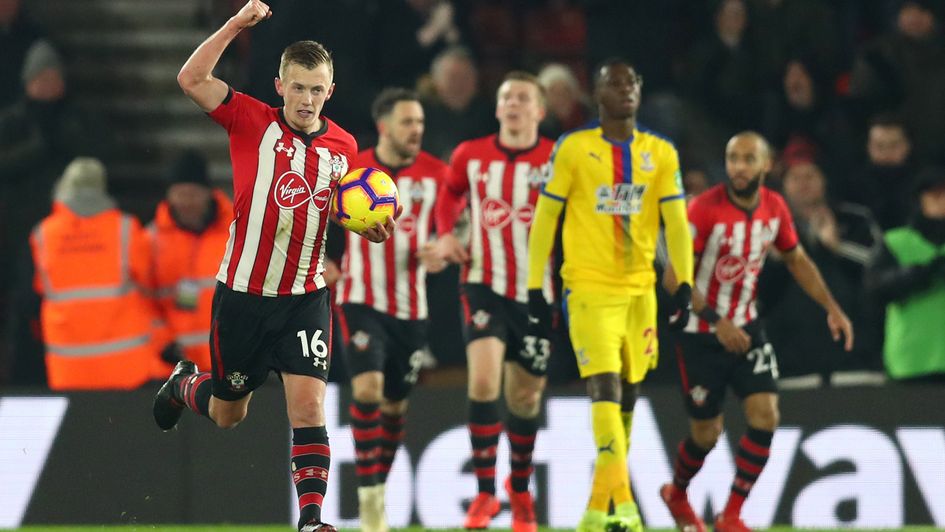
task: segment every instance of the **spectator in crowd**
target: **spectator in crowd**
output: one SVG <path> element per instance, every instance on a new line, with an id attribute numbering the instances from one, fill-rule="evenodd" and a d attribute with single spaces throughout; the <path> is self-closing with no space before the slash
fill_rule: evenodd
<path id="1" fill-rule="evenodd" d="M 892 378 L 900 380 L 933 380 L 945 383 L 945 330 L 942 326 L 942 317 L 945 312 L 945 167 L 927 167 L 919 173 L 915 189 L 919 208 L 909 224 L 886 232 L 883 245 L 868 273 L 867 287 L 886 308 L 885 341 L 883 350 L 886 370 Z"/>
<path id="2" fill-rule="evenodd" d="M 22 0 L 2 0 L 0 4 L 0 72 L 5 73 L 0 78 L 0 109 L 18 101 L 23 91 L 22 81 L 14 73 L 22 71 L 23 65 L 27 52 L 34 43 L 42 37 L 42 33 L 26 15 L 22 8 Z"/>
<path id="3" fill-rule="evenodd" d="M 216 277 L 229 234 L 228 213 L 232 211 L 232 203 L 222 191 L 213 189 L 208 176 L 206 159 L 198 151 L 188 150 L 180 155 L 168 171 L 169 183 L 164 200 L 158 205 L 154 220 L 147 228 L 151 239 L 153 267 L 150 287 L 166 333 L 158 342 L 162 361 L 155 370 L 154 376 L 162 378 L 171 372 L 174 366 L 182 357 L 192 361 L 200 367 L 210 367 L 210 324 L 213 293 L 217 283 Z"/>
<path id="4" fill-rule="evenodd" d="M 849 201 L 863 205 L 870 209 L 880 226 L 885 231 L 905 224 L 913 208 L 912 185 L 914 170 L 911 139 L 904 122 L 895 115 L 883 114 L 874 118 L 869 126 L 866 145 L 868 161 L 862 169 L 839 183 L 835 190 L 842 197 Z"/>
<path id="5" fill-rule="evenodd" d="M 853 135 L 837 101 L 833 98 L 827 75 L 816 60 L 796 57 L 789 60 L 784 67 L 777 96 L 769 101 L 762 119 L 766 135 L 777 148 L 783 148 L 792 140 L 802 139 L 816 147 L 820 159 L 830 171 L 834 172 L 849 166 L 853 149 L 850 139 Z"/>
<path id="6" fill-rule="evenodd" d="M 761 53 L 748 32 L 749 18 L 745 0 L 723 0 L 719 4 L 714 17 L 714 31 L 710 36 L 693 47 L 690 62 L 689 96 L 704 109 L 720 129 L 721 136 L 727 138 L 738 131 L 757 127 L 756 122 L 762 111 L 763 76 L 758 76 L 761 69 Z"/>
<path id="7" fill-rule="evenodd" d="M 385 0 L 378 3 L 377 29 L 372 36 L 375 42 L 374 48 L 375 74 L 379 82 L 388 86 L 413 86 L 429 66 L 436 55 L 449 47 L 459 45 L 463 39 L 457 9 L 451 0 Z"/>
<path id="8" fill-rule="evenodd" d="M 30 231 L 50 210 L 50 191 L 66 164 L 77 155 L 103 155 L 109 144 L 102 139 L 101 129 L 95 127 L 69 102 L 62 64 L 58 54 L 48 41 L 40 39 L 33 42 L 26 52 L 19 76 L 13 76 L 23 91 L 15 102 L 0 108 L 0 250 L 0 310 L 34 308 L 35 294 L 30 294 L 31 277 L 28 273 L 30 260 L 28 241 Z M 10 312 L 6 330 L 10 335 L 4 344 L 11 348 L 11 358 L 21 361 L 36 361 L 38 327 L 30 328 L 31 317 L 18 312 Z M 30 365 L 17 362 L 18 372 Z M 7 304 L 7 294 L 14 302 L 14 307 Z"/>
<path id="9" fill-rule="evenodd" d="M 905 0 L 898 11 L 895 30 L 880 37 L 865 47 L 854 63 L 850 81 L 850 95 L 859 104 L 857 108 L 871 114 L 886 110 L 894 110 L 901 113 L 909 129 L 913 133 L 914 148 L 919 159 L 943 159 L 945 155 L 945 40 L 938 29 L 934 11 L 935 0 Z"/>
<path id="10" fill-rule="evenodd" d="M 822 319 L 818 305 L 806 295 L 790 274 L 783 261 L 771 260 L 762 271 L 761 295 L 765 303 L 769 337 L 779 356 L 779 367 L 784 377 L 819 374 L 826 378 L 835 370 L 881 370 L 879 355 L 881 339 L 873 333 L 880 327 L 876 317 L 866 312 L 868 306 L 862 291 L 864 268 L 882 237 L 881 231 L 866 207 L 847 203 L 832 203 L 827 196 L 827 180 L 821 168 L 811 159 L 788 160 L 788 167 L 783 179 L 783 193 L 791 209 L 800 241 L 828 284 L 841 307 L 848 309 L 858 334 L 853 351 L 849 353 L 832 338 L 829 331 L 820 326 Z M 796 331 L 806 331 L 801 336 Z"/>
<path id="11" fill-rule="evenodd" d="M 827 85 L 841 67 L 842 35 L 839 29 L 839 21 L 834 3 L 821 0 L 750 0 L 749 8 L 760 35 L 763 53 L 764 75 L 771 76 L 771 81 L 777 83 L 784 65 L 794 56 L 818 57 L 823 73 L 823 80 Z"/>
<path id="12" fill-rule="evenodd" d="M 712 184 L 710 181 L 705 169 L 701 167 L 690 167 L 683 171 L 683 187 L 688 198 L 696 196 L 709 189 Z"/>
<path id="13" fill-rule="evenodd" d="M 581 88 L 579 81 L 568 66 L 558 63 L 551 63 L 542 68 L 538 75 L 538 80 L 546 92 L 547 106 L 548 113 L 540 125 L 540 134 L 556 140 L 563 133 L 584 125 L 590 118 L 591 112 L 588 100 Z"/>
<path id="14" fill-rule="evenodd" d="M 120 211 L 106 191 L 106 173 L 104 165 L 95 158 L 79 157 L 70 163 L 55 188 L 53 212 L 38 225 L 30 238 L 35 275 L 34 286 L 42 298 L 41 315 L 49 387 L 54 390 L 133 389 L 149 380 L 157 358 L 152 332 L 154 317 L 153 308 L 141 289 L 149 280 L 151 259 L 147 235 L 135 218 Z"/>
<path id="15" fill-rule="evenodd" d="M 478 94 L 479 88 L 478 70 L 471 54 L 467 49 L 460 47 L 451 47 L 440 53 L 433 61 L 430 72 L 429 85 L 420 87 L 420 92 L 424 97 L 425 121 L 427 130 L 437 132 L 424 141 L 429 152 L 442 160 L 448 160 L 453 149 L 459 142 L 488 134 L 495 126 L 494 113 L 489 103 Z"/>

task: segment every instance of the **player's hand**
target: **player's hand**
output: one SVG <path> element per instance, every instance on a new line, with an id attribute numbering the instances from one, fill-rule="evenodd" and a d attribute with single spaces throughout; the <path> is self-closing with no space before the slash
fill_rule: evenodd
<path id="1" fill-rule="evenodd" d="M 438 273 L 445 269 L 448 264 L 448 262 L 440 257 L 436 250 L 436 242 L 426 242 L 417 253 L 417 257 L 420 261 L 422 266 L 430 273 Z"/>
<path id="2" fill-rule="evenodd" d="M 751 337 L 741 328 L 737 326 L 731 321 L 723 317 L 718 320 L 715 324 L 716 330 L 715 334 L 718 340 L 728 352 L 740 355 L 745 353 L 751 348 Z"/>
<path id="3" fill-rule="evenodd" d="M 392 237 L 396 224 L 395 220 L 389 216 L 388 216 L 384 224 L 377 222 L 374 227 L 368 228 L 361 232 L 360 235 L 365 238 L 374 243 L 381 243 Z"/>
<path id="4" fill-rule="evenodd" d="M 532 361 L 533 366 L 537 369 L 544 369 L 551 352 L 551 342 L 550 342 L 552 323 L 551 307 L 546 300 L 541 289 L 528 289 L 528 322 L 521 352 L 522 357 Z"/>
<path id="5" fill-rule="evenodd" d="M 678 286 L 676 291 L 672 296 L 673 311 L 669 318 L 669 325 L 674 330 L 681 330 L 687 326 L 692 308 L 692 291 L 691 286 L 687 283 L 683 283 Z"/>
<path id="6" fill-rule="evenodd" d="M 448 233 L 438 237 L 436 247 L 436 252 L 441 259 L 453 263 L 461 264 L 470 261 L 470 255 L 466 249 L 452 233 Z"/>
<path id="7" fill-rule="evenodd" d="M 324 280 L 329 287 L 333 286 L 342 278 L 342 272 L 334 260 L 327 259 L 324 264 L 325 269 L 322 275 Z"/>
<path id="8" fill-rule="evenodd" d="M 265 3 L 259 0 L 249 0 L 233 18 L 240 28 L 246 28 L 254 26 L 259 22 L 272 17 L 272 12 L 269 6 Z"/>
<path id="9" fill-rule="evenodd" d="M 844 312 L 837 305 L 828 310 L 827 317 L 827 324 L 831 332 L 832 337 L 834 341 L 841 341 L 841 336 L 844 341 L 844 349 L 849 352 L 853 347 L 854 337 L 853 326 L 850 320 Z"/>

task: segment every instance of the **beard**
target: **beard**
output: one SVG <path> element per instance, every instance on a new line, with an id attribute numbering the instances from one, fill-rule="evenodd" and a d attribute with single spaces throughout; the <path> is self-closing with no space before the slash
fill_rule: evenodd
<path id="1" fill-rule="evenodd" d="M 400 158 L 410 160 L 416 158 L 419 152 L 419 148 L 416 148 L 406 142 L 402 143 L 391 139 L 390 146 L 393 150 Z"/>
<path id="2" fill-rule="evenodd" d="M 758 173 L 752 180 L 750 180 L 747 186 L 740 190 L 735 188 L 729 180 L 728 187 L 732 194 L 741 199 L 751 199 L 757 192 L 759 190 L 763 175 L 762 173 Z"/>

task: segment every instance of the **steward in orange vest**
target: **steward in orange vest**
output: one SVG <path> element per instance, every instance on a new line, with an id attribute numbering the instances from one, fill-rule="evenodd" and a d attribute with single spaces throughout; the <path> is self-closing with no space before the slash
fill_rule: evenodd
<path id="1" fill-rule="evenodd" d="M 153 280 L 150 286 L 167 333 L 166 342 L 173 342 L 183 357 L 194 362 L 201 368 L 211 368 L 209 344 L 212 300 L 216 282 L 216 277 L 229 235 L 229 223 L 232 203 L 222 191 L 212 189 L 207 174 L 207 162 L 198 152 L 188 150 L 175 162 L 168 174 L 172 184 L 168 187 L 165 200 L 158 205 L 154 220 L 148 227 L 152 245 Z M 156 368 L 155 377 L 165 378 L 173 369 L 173 354 L 165 347 L 162 363 Z"/>
<path id="2" fill-rule="evenodd" d="M 141 290 L 150 277 L 150 248 L 147 235 L 135 218 L 120 211 L 105 191 L 105 168 L 97 159 L 79 157 L 70 163 L 56 186 L 52 212 L 33 231 L 30 241 L 35 270 L 34 285 L 42 298 L 41 315 L 49 387 L 54 390 L 134 389 L 149 381 L 157 356 L 152 331 L 155 314 L 151 303 Z"/>

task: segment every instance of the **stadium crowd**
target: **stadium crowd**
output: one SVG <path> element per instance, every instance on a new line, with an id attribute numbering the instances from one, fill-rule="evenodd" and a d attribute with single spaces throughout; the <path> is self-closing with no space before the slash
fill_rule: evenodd
<path id="1" fill-rule="evenodd" d="M 377 140 L 369 103 L 386 85 L 417 87 L 427 115 L 423 149 L 447 161 L 457 143 L 495 130 L 491 97 L 505 73 L 518 67 L 535 72 L 547 93 L 549 111 L 540 132 L 552 138 L 595 118 L 588 91 L 593 66 L 612 54 L 628 57 L 647 84 L 638 120 L 674 140 L 680 154 L 686 191 L 693 196 L 724 179 L 723 144 L 736 131 L 756 129 L 772 143 L 777 159 L 766 185 L 784 193 L 793 212 L 800 238 L 858 328 L 856 348 L 847 354 L 817 325 L 822 319 L 775 258 L 765 267 L 759 289 L 763 313 L 780 360 L 782 377 L 813 376 L 815 382 L 866 382 L 883 372 L 894 379 L 942 379 L 945 357 L 927 352 L 941 346 L 940 307 L 913 308 L 939 298 L 945 273 L 941 259 L 903 261 L 890 253 L 889 232 L 911 226 L 940 246 L 945 236 L 940 208 L 945 158 L 945 14 L 940 3 L 926 0 L 825 1 L 813 0 L 751 0 L 636 2 L 597 0 L 534 0 L 526 2 L 414 0 L 400 1 L 350 0 L 321 4 L 273 1 L 274 19 L 245 36 L 228 60 L 235 87 L 271 104 L 278 104 L 271 66 L 287 43 L 309 37 L 326 43 L 339 59 L 334 81 L 344 89 L 325 112 L 351 131 L 363 147 Z M 3 318 L 0 382 L 15 385 L 48 383 L 55 387 L 56 354 L 50 339 L 57 334 L 40 326 L 40 303 L 71 305 L 44 290 L 40 272 L 54 254 L 29 234 L 46 216 L 58 216 L 49 199 L 66 206 L 82 200 L 107 211 L 122 203 L 106 194 L 109 154 L 102 127 L 73 106 L 65 67 L 73 57 L 25 13 L 30 0 L 0 1 L 0 248 L 0 302 Z M 167 163 L 167 196 L 144 223 L 151 246 L 129 246 L 130 260 L 148 263 L 140 278 L 119 271 L 126 263 L 112 265 L 118 280 L 138 289 L 155 324 L 148 349 L 155 367 L 123 387 L 164 376 L 167 361 L 199 356 L 190 343 L 205 325 L 181 324 L 181 308 L 203 309 L 212 268 L 200 273 L 167 272 L 180 265 L 155 238 L 170 227 L 199 246 L 222 249 L 214 212 L 228 208 L 226 196 L 207 180 L 202 154 L 190 153 Z M 432 363 L 447 367 L 463 364 L 455 266 L 430 277 Z M 550 362 L 551 382 L 572 382 L 577 376 L 565 335 L 558 335 L 559 353 Z M 175 282 L 173 274 L 196 280 L 180 302 L 169 302 L 160 294 Z M 77 275 L 94 269 L 72 264 L 74 289 L 102 281 Z M 239 2 L 217 1 L 213 13 L 226 17 Z M 675 380 L 671 364 L 662 364 L 654 379 Z M 926 340 L 913 351 L 899 344 L 917 334 Z M 106 244 L 121 250 L 119 231 Z M 67 341 L 81 341 L 83 332 L 65 333 Z M 332 376 L 343 381 L 343 363 Z M 129 260 L 116 250 L 114 261 Z"/>

